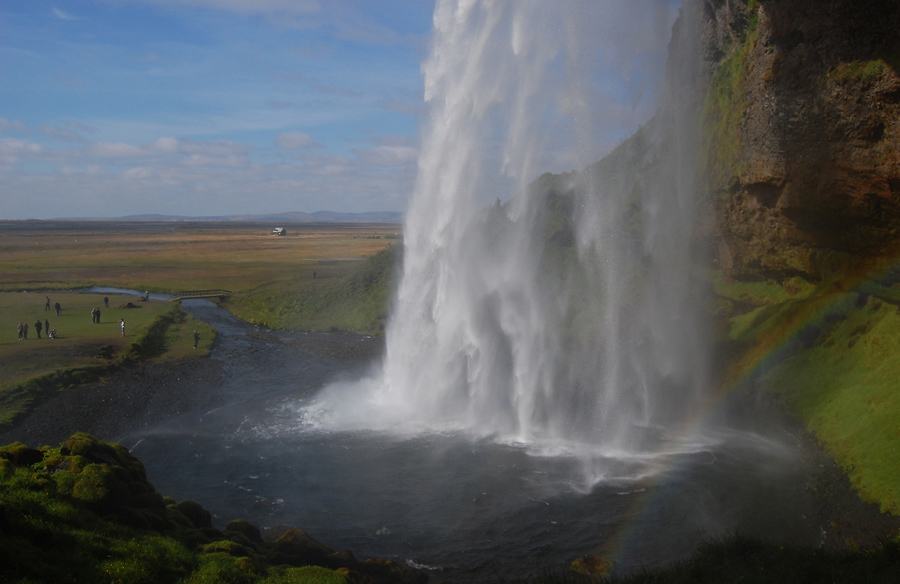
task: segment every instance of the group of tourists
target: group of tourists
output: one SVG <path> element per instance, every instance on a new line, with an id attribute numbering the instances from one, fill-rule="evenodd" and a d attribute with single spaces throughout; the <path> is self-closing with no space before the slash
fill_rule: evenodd
<path id="1" fill-rule="evenodd" d="M 41 334 L 44 330 L 47 338 L 56 339 L 56 333 L 55 329 L 50 329 L 49 319 L 42 322 L 39 318 L 34 324 L 34 329 L 38 339 L 42 339 Z M 28 340 L 29 324 L 26 322 L 22 322 L 20 321 L 17 326 L 18 338 L 20 340 Z"/>
<path id="2" fill-rule="evenodd" d="M 36 333 L 38 339 L 42 338 L 42 331 L 47 338 L 56 339 L 57 335 L 56 330 L 50 328 L 50 324 L 48 319 L 39 319 L 33 324 L 33 329 Z M 62 308 L 59 302 L 52 303 L 51 297 L 47 296 L 45 301 L 44 312 L 54 310 L 57 316 L 61 316 Z M 27 340 L 30 327 L 28 323 L 20 321 L 17 326 L 18 340 Z M 91 309 L 91 314 L 92 322 L 96 324 L 100 323 L 101 312 L 99 307 Z M 125 329 L 124 320 L 120 318 L 120 328 L 123 338 Z M 109 297 L 104 295 L 103 301 L 104 307 L 109 308 Z"/>
<path id="3" fill-rule="evenodd" d="M 53 308 L 58 316 L 62 315 L 61 314 L 61 306 L 59 302 L 55 302 Z M 46 301 L 44 309 L 46 311 L 51 311 L 51 301 L 50 296 L 46 297 Z"/>
<path id="4" fill-rule="evenodd" d="M 42 322 L 39 318 L 33 325 L 33 329 L 36 333 L 38 339 L 42 338 L 42 331 L 49 338 L 57 338 L 56 330 L 50 328 L 49 320 L 45 319 Z M 27 340 L 30 327 L 27 322 L 19 322 L 17 328 L 18 336 L 19 340 Z M 57 315 L 60 316 L 62 309 L 59 302 L 53 303 L 51 309 L 51 298 L 47 295 L 44 310 L 46 311 L 55 310 Z M 101 317 L 101 311 L 99 307 L 95 307 L 90 312 L 93 324 L 99 324 Z M 193 348 L 197 348 L 199 341 L 200 335 L 199 331 L 193 331 L 193 337 L 194 343 Z M 119 327 L 122 337 L 125 337 L 125 319 L 119 319 Z M 109 309 L 109 297 L 104 295 L 103 302 L 103 306 Z M 140 299 L 145 300 L 149 300 L 149 291 Z"/>

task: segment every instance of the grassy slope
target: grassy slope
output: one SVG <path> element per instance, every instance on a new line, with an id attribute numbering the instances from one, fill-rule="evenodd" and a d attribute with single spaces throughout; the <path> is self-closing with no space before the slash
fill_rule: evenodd
<path id="1" fill-rule="evenodd" d="M 782 399 L 844 469 L 863 498 L 879 504 L 884 512 L 900 513 L 900 394 L 896 393 L 900 373 L 900 288 L 870 284 L 850 290 L 839 282 L 812 287 L 792 288 L 793 296 L 775 284 L 720 283 L 717 287 L 720 300 L 738 301 L 726 317 L 733 358 L 733 378 L 748 373 L 760 376 L 768 388 Z"/>
<path id="2" fill-rule="evenodd" d="M 767 384 L 787 401 L 845 470 L 863 498 L 880 504 L 882 510 L 900 515 L 900 394 L 897 390 L 900 377 L 900 315 L 896 306 L 871 297 L 864 306 L 849 313 L 831 329 L 822 333 L 814 345 L 781 363 L 768 375 Z"/>
<path id="3" fill-rule="evenodd" d="M 340 276 L 318 276 L 314 279 L 306 275 L 268 284 L 228 300 L 225 305 L 228 310 L 245 321 L 275 328 L 315 331 L 341 330 L 366 334 L 383 334 L 402 252 L 402 244 L 396 243 L 355 265 L 350 273 Z"/>

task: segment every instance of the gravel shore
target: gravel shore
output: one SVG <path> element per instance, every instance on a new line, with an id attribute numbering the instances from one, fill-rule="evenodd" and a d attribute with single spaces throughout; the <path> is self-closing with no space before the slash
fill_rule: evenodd
<path id="1" fill-rule="evenodd" d="M 134 428 L 143 428 L 192 408 L 215 404 L 209 396 L 217 394 L 212 390 L 222 382 L 221 362 L 206 358 L 191 358 L 179 362 L 143 363 L 136 366 L 117 370 L 103 380 L 79 386 L 63 391 L 37 408 L 14 428 L 0 435 L 0 443 L 21 442 L 30 446 L 56 445 L 64 441 L 75 432 L 86 432 L 104 440 L 115 441 Z"/>

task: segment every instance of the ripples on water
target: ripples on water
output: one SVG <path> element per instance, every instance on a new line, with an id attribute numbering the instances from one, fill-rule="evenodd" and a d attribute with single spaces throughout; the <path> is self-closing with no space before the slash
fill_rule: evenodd
<path id="1" fill-rule="evenodd" d="M 261 332 L 205 302 L 190 304 L 192 313 L 216 325 L 220 332 L 213 358 L 222 359 L 227 381 L 219 389 L 224 405 L 212 411 L 191 412 L 121 439 L 147 466 L 149 478 L 162 494 L 199 501 L 214 514 L 219 528 L 231 519 L 244 518 L 264 527 L 294 525 L 335 549 L 349 549 L 359 557 L 388 557 L 441 571 L 440 579 L 452 581 L 496 581 L 495 571 L 508 579 L 562 567 L 584 553 L 603 553 L 615 558 L 620 569 L 651 565 L 686 556 L 704 539 L 738 530 L 809 542 L 816 536 L 800 517 L 809 514 L 800 468 L 792 452 L 753 433 L 708 435 L 704 441 L 673 447 L 668 453 L 626 457 L 551 444 L 543 448 L 452 432 L 343 431 L 323 429 L 315 418 L 318 388 L 349 370 L 360 376 L 366 368 L 295 349 L 289 333 Z"/>

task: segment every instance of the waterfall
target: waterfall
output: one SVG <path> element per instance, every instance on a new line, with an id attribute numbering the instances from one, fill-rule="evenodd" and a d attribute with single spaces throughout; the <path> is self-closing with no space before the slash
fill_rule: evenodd
<path id="1" fill-rule="evenodd" d="M 406 216 L 403 272 L 388 329 L 383 369 L 350 398 L 345 389 L 327 409 L 342 410 L 340 425 L 455 429 L 514 442 L 581 444 L 621 453 L 653 450 L 691 418 L 706 392 L 706 360 L 694 263 L 696 139 L 685 72 L 669 69 L 665 84 L 659 71 L 645 70 L 651 54 L 664 54 L 672 22 L 671 3 L 658 0 L 515 1 L 437 0 L 431 54 L 423 66 L 426 99 L 430 107 L 419 158 L 419 174 Z M 597 163 L 612 110 L 624 125 L 647 121 L 638 132 Z M 660 95 L 658 112 L 650 121 L 640 119 L 649 94 Z M 697 40 L 684 30 L 672 43 Z"/>

